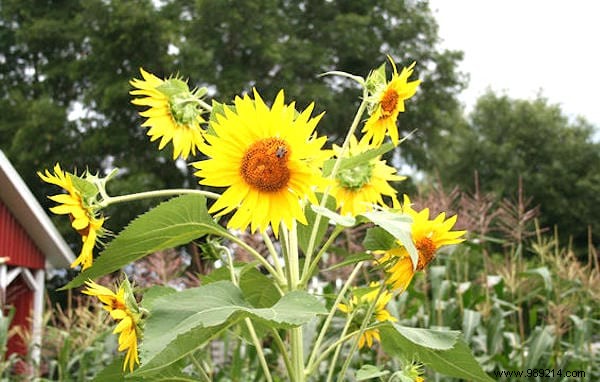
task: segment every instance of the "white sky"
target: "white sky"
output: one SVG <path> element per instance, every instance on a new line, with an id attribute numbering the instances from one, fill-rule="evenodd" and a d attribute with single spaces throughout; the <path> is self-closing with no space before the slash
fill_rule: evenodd
<path id="1" fill-rule="evenodd" d="M 439 34 L 444 48 L 464 51 L 464 57 L 460 70 L 470 75 L 469 86 L 460 97 L 469 112 L 478 96 L 482 95 L 488 87 L 497 92 L 519 99 L 534 99 L 539 92 L 553 104 L 559 104 L 566 115 L 571 116 L 581 115 L 600 129 L 600 1 L 589 0 L 430 0 L 430 7 L 439 25 Z"/>

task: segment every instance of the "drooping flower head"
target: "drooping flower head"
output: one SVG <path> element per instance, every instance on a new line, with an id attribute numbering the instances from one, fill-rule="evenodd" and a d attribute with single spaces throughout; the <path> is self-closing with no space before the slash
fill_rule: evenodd
<path id="1" fill-rule="evenodd" d="M 119 344 L 118 351 L 126 351 L 123 368 L 124 371 L 128 367 L 131 373 L 135 364 L 140 364 L 138 353 L 138 340 L 141 336 L 141 316 L 129 283 L 126 279 L 119 287 L 116 293 L 109 289 L 90 280 L 86 282 L 87 288 L 81 292 L 85 294 L 97 297 L 102 303 L 104 308 L 118 324 L 113 331 L 114 334 L 119 334 L 118 343 Z"/>
<path id="2" fill-rule="evenodd" d="M 205 138 L 207 143 L 200 150 L 210 158 L 193 164 L 199 170 L 194 174 L 201 178 L 200 184 L 218 187 L 228 187 L 208 211 L 219 216 L 237 210 L 227 223 L 230 228 L 244 229 L 250 225 L 252 232 L 258 228 L 263 233 L 270 224 L 276 236 L 281 223 L 291 229 L 294 220 L 307 225 L 302 203 L 306 198 L 315 204 L 314 187 L 323 184 L 320 167 L 330 153 L 321 149 L 327 137 L 316 137 L 314 130 L 322 115 L 310 118 L 314 104 L 309 105 L 303 112 L 297 114 L 294 103 L 284 104 L 284 93 L 280 90 L 271 108 L 266 105 L 255 89 L 253 100 L 247 95 L 235 98 L 233 107 L 225 107 L 223 114 L 216 114 L 216 120 L 211 122 L 211 130 L 215 133 L 206 133 Z"/>
<path id="3" fill-rule="evenodd" d="M 397 321 L 397 319 L 390 314 L 386 307 L 393 295 L 387 290 L 382 291 L 378 298 L 380 286 L 380 282 L 371 282 L 368 289 L 354 289 L 353 295 L 348 304 L 339 303 L 338 309 L 343 312 L 349 314 L 354 313 L 353 320 L 359 328 L 362 323 L 365 314 L 372 303 L 376 300 L 374 312 L 373 322 Z M 359 348 L 363 348 L 365 344 L 370 348 L 376 339 L 380 343 L 379 329 L 366 329 L 359 339 Z"/>
<path id="4" fill-rule="evenodd" d="M 105 234 L 102 226 L 105 218 L 98 214 L 92 202 L 96 198 L 97 190 L 93 185 L 78 177 L 62 170 L 59 164 L 56 164 L 54 168 L 54 175 L 47 169 L 43 175 L 41 172 L 36 173 L 42 180 L 48 183 L 57 185 L 67 192 L 48 197 L 60 205 L 50 208 L 50 211 L 56 214 L 68 214 L 71 220 L 71 225 L 81 236 L 83 245 L 80 254 L 71 265 L 72 269 L 81 264 L 83 270 L 90 267 L 93 261 L 93 250 L 98 238 Z"/>
<path id="5" fill-rule="evenodd" d="M 413 220 L 411 227 L 411 234 L 413 242 L 418 252 L 418 262 L 415 268 L 411 259 L 406 249 L 401 243 L 396 247 L 388 250 L 380 260 L 379 262 L 392 264 L 386 270 L 388 274 L 387 282 L 395 289 L 405 290 L 410 283 L 414 275 L 415 271 L 421 271 L 434 259 L 437 252 L 441 247 L 462 242 L 466 231 L 451 231 L 457 219 L 456 215 L 446 219 L 443 212 L 431 221 L 429 218 L 429 209 L 426 208 L 418 212 L 411 207 L 411 203 L 409 197 L 405 195 L 402 207 L 402 212 L 409 215 Z"/>
<path id="6" fill-rule="evenodd" d="M 385 206 L 383 195 L 395 199 L 396 191 L 389 185 L 388 181 L 401 181 L 407 177 L 396 175 L 396 169 L 389 166 L 379 156 L 370 160 L 358 163 L 352 166 L 343 168 L 338 171 L 332 186 L 331 193 L 335 198 L 342 215 L 348 214 L 355 216 L 373 209 L 373 205 Z M 338 156 L 343 155 L 343 160 L 352 158 L 371 149 L 376 148 L 369 144 L 368 140 L 364 138 L 359 141 L 352 135 L 347 153 L 342 154 L 340 147 L 334 146 L 334 150 Z"/>
<path id="7" fill-rule="evenodd" d="M 372 93 L 372 106 L 370 111 L 370 115 L 362 130 L 365 134 L 365 138 L 372 140 L 373 146 L 379 146 L 383 141 L 387 132 L 395 146 L 399 142 L 398 130 L 396 125 L 398 114 L 405 111 L 404 101 L 412 97 L 421 81 L 417 80 L 408 82 L 408 78 L 412 75 L 414 69 L 415 63 L 403 68 L 399 75 L 394 62 L 390 57 L 390 61 L 393 69 L 392 79 L 388 82 L 384 82 L 374 85 L 375 89 Z"/>
<path id="8" fill-rule="evenodd" d="M 198 101 L 205 89 L 190 91 L 187 83 L 177 78 L 171 78 L 163 80 L 140 68 L 143 80 L 134 79 L 129 82 L 137 90 L 132 90 L 130 94 L 141 97 L 135 98 L 130 102 L 137 105 L 150 107 L 144 111 L 140 112 L 141 116 L 148 119 L 141 125 L 149 128 L 147 135 L 154 141 L 160 138 L 159 150 L 163 149 L 168 142 L 173 141 L 173 160 L 180 156 L 185 160 L 190 154 L 195 155 L 196 150 L 203 140 L 200 124 L 205 122 L 201 115 L 203 111 L 199 105 Z"/>

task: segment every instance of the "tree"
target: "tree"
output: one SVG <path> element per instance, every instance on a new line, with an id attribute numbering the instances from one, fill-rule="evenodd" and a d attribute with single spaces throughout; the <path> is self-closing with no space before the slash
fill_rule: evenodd
<path id="1" fill-rule="evenodd" d="M 71 1 L 51 0 L 47 2 L 4 0 L 0 8 L 0 80 L 1 98 L 0 132 L 3 137 L 0 145 L 44 205 L 49 206 L 45 196 L 55 191 L 42 183 L 34 173 L 62 161 L 69 170 L 109 171 L 113 167 L 122 168 L 125 175 L 113 184 L 113 193 L 140 191 L 150 188 L 189 186 L 197 181 L 186 166 L 177 166 L 171 159 L 169 149 L 157 153 L 155 143 L 149 143 L 136 109 L 130 102 L 128 80 L 139 75 L 139 68 L 143 67 L 162 77 L 175 72 L 189 78 L 191 86 L 207 86 L 218 100 L 227 101 L 256 85 L 263 93 L 266 100 L 272 100 L 277 90 L 285 87 L 288 99 L 296 99 L 300 110 L 314 100 L 318 112 L 327 111 L 319 129 L 334 140 L 339 132 L 347 127 L 358 104 L 359 89 L 351 82 L 330 77 L 320 78 L 317 74 L 332 70 L 341 70 L 364 76 L 373 68 L 384 62 L 388 53 L 402 66 L 417 60 L 417 75 L 424 81 L 421 89 L 400 121 L 403 133 L 419 128 L 412 142 L 401 147 L 404 158 L 424 167 L 429 159 L 423 148 L 435 145 L 442 130 L 452 128 L 448 115 L 456 114 L 459 105 L 454 95 L 462 88 L 462 77 L 456 72 L 461 53 L 437 51 L 437 25 L 426 2 L 386 0 L 291 1 L 259 0 L 239 2 L 231 0 L 166 1 L 159 3 L 149 0 L 120 1 L 88 0 Z M 116 210 L 107 224 L 118 230 L 136 211 Z"/>
<path id="2" fill-rule="evenodd" d="M 465 124 L 461 125 L 449 139 L 447 150 L 437 152 L 437 169 L 443 183 L 448 186 L 458 185 L 467 190 L 473 189 L 473 173 L 477 171 L 482 191 L 492 191 L 499 197 L 512 197 L 517 194 L 518 180 L 522 178 L 525 195 L 533 197 L 533 203 L 541 206 L 541 223 L 548 228 L 557 225 L 564 238 L 568 234 L 581 246 L 587 245 L 587 228 L 591 225 L 597 238 L 600 232 L 600 145 L 593 140 L 594 128 L 582 118 L 571 121 L 563 114 L 559 106 L 550 104 L 546 99 L 539 97 L 532 101 L 518 100 L 489 92 L 480 98 Z"/>

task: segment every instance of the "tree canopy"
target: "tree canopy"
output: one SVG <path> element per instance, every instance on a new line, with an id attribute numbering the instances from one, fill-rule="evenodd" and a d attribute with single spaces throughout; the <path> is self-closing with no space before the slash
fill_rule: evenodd
<path id="1" fill-rule="evenodd" d="M 403 132 L 419 129 L 412 142 L 402 147 L 404 158 L 422 166 L 428 161 L 424 148 L 435 144 L 442 130 L 452 128 L 445 116 L 458 113 L 456 95 L 464 81 L 456 69 L 462 53 L 439 50 L 436 23 L 426 2 L 385 0 L 293 1 L 256 0 L 240 2 L 231 0 L 165 1 L 138 0 L 128 1 L 80 0 L 76 1 L 54 0 L 45 2 L 5 0 L 0 7 L 0 81 L 2 114 L 0 118 L 1 147 L 42 202 L 46 203 L 44 196 L 54 192 L 37 179 L 35 172 L 61 161 L 66 169 L 105 171 L 117 166 L 126 174 L 113 187 L 115 193 L 146 190 L 151 184 L 154 188 L 188 186 L 196 181 L 185 166 L 177 166 L 170 158 L 169 148 L 158 153 L 155 143 L 149 143 L 136 109 L 130 102 L 128 80 L 139 76 L 139 68 L 143 67 L 160 76 L 178 73 L 188 78 L 191 86 L 207 86 L 217 100 L 228 103 L 234 96 L 255 87 L 270 101 L 281 87 L 286 89 L 286 99 L 295 99 L 300 109 L 315 101 L 316 112 L 327 111 L 319 129 L 335 140 L 338 131 L 346 129 L 358 104 L 359 89 L 348 81 L 317 75 L 330 70 L 340 70 L 364 76 L 391 56 L 402 66 L 417 61 L 417 75 L 424 83 L 401 122 Z M 122 226 L 119 210 L 108 225 Z"/>
<path id="2" fill-rule="evenodd" d="M 541 224 L 551 228 L 556 224 L 564 237 L 571 236 L 581 246 L 586 246 L 588 225 L 592 227 L 597 238 L 600 233 L 600 225 L 598 219 L 600 212 L 600 145 L 593 140 L 594 127 L 581 118 L 570 120 L 564 115 L 559 106 L 551 104 L 546 99 L 539 97 L 533 101 L 512 99 L 505 95 L 498 95 L 490 92 L 480 98 L 466 122 L 450 136 L 447 150 L 438 151 L 436 165 L 444 185 L 459 185 L 466 190 L 474 188 L 473 173 L 477 171 L 482 191 L 493 192 L 500 197 L 511 197 L 517 194 L 518 182 L 521 177 L 525 195 L 533 198 L 533 203 L 541 206 Z"/>

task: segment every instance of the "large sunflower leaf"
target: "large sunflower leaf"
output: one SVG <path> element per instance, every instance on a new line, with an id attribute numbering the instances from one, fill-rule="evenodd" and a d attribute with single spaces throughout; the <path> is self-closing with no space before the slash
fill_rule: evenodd
<path id="1" fill-rule="evenodd" d="M 401 242 L 406 249 L 410 256 L 414 267 L 418 264 L 418 253 L 412 239 L 411 231 L 412 219 L 409 215 L 398 212 L 394 212 L 385 210 L 375 210 L 361 214 L 367 219 L 393 236 L 397 240 Z"/>
<path id="2" fill-rule="evenodd" d="M 111 241 L 100 255 L 94 262 L 92 266 L 81 273 L 62 289 L 72 288 L 81 285 L 86 281 L 113 272 L 146 255 L 157 251 L 182 245 L 207 234 L 222 234 L 228 231 L 216 224 L 207 211 L 205 197 L 201 195 L 189 194 L 170 199 L 136 218 Z"/>
<path id="3" fill-rule="evenodd" d="M 474 357 L 458 331 L 425 329 L 406 327 L 394 324 L 385 324 L 379 328 L 384 350 L 387 354 L 404 359 L 419 361 L 438 372 L 446 375 L 473 381 L 489 382 L 493 380 L 483 370 L 480 365 Z"/>
<path id="4" fill-rule="evenodd" d="M 170 294 L 153 300 L 149 317 L 145 323 L 144 338 L 140 348 L 140 355 L 142 359 L 142 366 L 133 374 L 138 375 L 154 373 L 191 353 L 228 328 L 246 318 L 250 318 L 270 327 L 281 328 L 289 328 L 304 324 L 319 314 L 326 314 L 327 310 L 314 296 L 302 291 L 295 291 L 282 296 L 271 308 L 253 308 L 245 298 L 242 291 L 230 281 L 217 281 L 210 284 L 185 290 L 176 294 Z"/>

